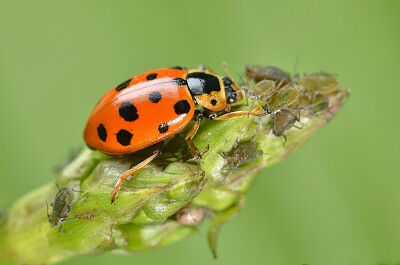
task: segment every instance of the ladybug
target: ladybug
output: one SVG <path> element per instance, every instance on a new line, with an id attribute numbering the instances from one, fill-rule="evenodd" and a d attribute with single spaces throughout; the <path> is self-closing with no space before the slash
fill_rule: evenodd
<path id="1" fill-rule="evenodd" d="M 195 146 L 192 140 L 200 125 L 203 115 L 195 110 L 195 105 L 200 105 L 205 110 L 216 112 L 230 109 L 230 104 L 237 102 L 239 89 L 231 77 L 222 77 L 212 72 L 206 68 L 190 70 L 183 67 L 175 67 L 171 68 L 164 68 L 143 73 L 135 76 L 120 84 L 107 92 L 95 107 L 88 120 L 83 134 L 86 144 L 91 148 L 113 156 L 121 156 L 131 154 L 137 151 L 161 142 L 165 139 L 176 134 L 188 125 L 191 120 L 195 118 L 196 122 L 185 138 L 193 155 L 200 158 L 207 150 L 200 152 Z M 113 203 L 124 181 L 133 174 L 156 158 L 161 152 L 161 145 L 151 156 L 132 168 L 121 174 L 112 192 L 111 204 Z M 251 111 L 242 111 L 228 112 L 220 116 L 211 113 L 208 118 L 216 120 L 224 120 L 245 115 L 251 115 L 262 116 L 266 114 L 258 109 Z"/>

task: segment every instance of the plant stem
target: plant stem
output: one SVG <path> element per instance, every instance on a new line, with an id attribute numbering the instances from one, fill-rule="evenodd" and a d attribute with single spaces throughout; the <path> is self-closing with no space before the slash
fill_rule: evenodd
<path id="1" fill-rule="evenodd" d="M 60 177 L 57 182 L 60 187 L 69 187 L 89 193 L 73 207 L 70 216 L 77 219 L 66 222 L 62 233 L 50 225 L 47 219 L 45 197 L 52 201 L 57 191 L 56 183 L 49 183 L 25 195 L 12 205 L 7 214 L 0 217 L 0 264 L 53 264 L 75 255 L 94 254 L 112 250 L 127 252 L 135 252 L 167 245 L 186 237 L 196 231 L 195 225 L 182 225 L 175 214 L 181 209 L 191 205 L 213 220 L 209 230 L 209 246 L 216 257 L 216 237 L 221 225 L 234 216 L 243 205 L 243 198 L 258 170 L 282 160 L 324 126 L 333 118 L 348 95 L 348 91 L 337 91 L 329 95 L 329 106 L 313 115 L 303 109 L 300 123 L 302 129 L 292 128 L 285 132 L 286 142 L 283 137 L 276 137 L 271 130 L 271 120 L 270 116 L 260 117 L 245 116 L 225 121 L 204 121 L 194 140 L 199 150 L 204 150 L 210 144 L 210 149 L 198 163 L 185 160 L 187 149 L 185 141 L 178 135 L 167 142 L 162 155 L 135 175 L 134 180 L 125 182 L 115 205 L 110 204 L 110 193 L 120 173 L 149 156 L 153 150 L 148 148 L 127 157 L 110 157 L 95 151 L 84 149 L 60 171 Z M 227 162 L 236 150 L 241 156 L 237 166 L 227 166 Z M 249 107 L 241 104 L 241 110 Z M 261 155 L 254 155 L 257 151 L 261 151 Z M 255 149 L 249 149 L 254 143 Z"/>

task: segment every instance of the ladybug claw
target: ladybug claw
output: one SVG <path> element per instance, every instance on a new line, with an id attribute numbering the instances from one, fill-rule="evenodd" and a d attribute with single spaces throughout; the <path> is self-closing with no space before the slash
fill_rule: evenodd
<path id="1" fill-rule="evenodd" d="M 114 188 L 112 192 L 111 193 L 111 200 L 110 204 L 115 204 L 115 201 L 118 194 L 118 189 Z"/>

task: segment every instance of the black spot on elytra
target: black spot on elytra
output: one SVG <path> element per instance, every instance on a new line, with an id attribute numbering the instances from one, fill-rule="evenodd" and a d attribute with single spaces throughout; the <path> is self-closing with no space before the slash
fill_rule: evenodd
<path id="1" fill-rule="evenodd" d="M 154 103 L 158 103 L 162 98 L 162 96 L 160 92 L 156 91 L 152 92 L 151 92 L 149 96 L 149 100 Z"/>
<path id="2" fill-rule="evenodd" d="M 175 103 L 174 107 L 175 113 L 179 115 L 182 114 L 188 113 L 190 110 L 190 105 L 187 100 L 181 100 L 176 103 Z"/>
<path id="3" fill-rule="evenodd" d="M 130 145 L 133 134 L 128 131 L 121 129 L 116 135 L 118 143 L 119 143 L 123 146 L 126 146 Z"/>
<path id="4" fill-rule="evenodd" d="M 217 104 L 217 100 L 215 99 L 213 99 L 209 102 L 214 106 Z"/>
<path id="5" fill-rule="evenodd" d="M 167 123 L 163 123 L 159 125 L 158 129 L 160 133 L 166 133 L 168 130 L 168 125 Z"/>
<path id="6" fill-rule="evenodd" d="M 124 89 L 128 86 L 131 81 L 131 79 L 128 80 L 118 85 L 115 89 L 116 91 L 120 91 Z"/>
<path id="7" fill-rule="evenodd" d="M 155 79 L 157 77 L 157 73 L 152 73 L 148 75 L 147 74 L 146 79 L 149 81 Z"/>
<path id="8" fill-rule="evenodd" d="M 106 142 L 107 136 L 107 131 L 104 125 L 102 124 L 101 124 L 97 127 L 97 131 L 99 139 L 103 141 L 104 142 Z"/>
<path id="9" fill-rule="evenodd" d="M 140 117 L 139 116 L 137 112 L 137 108 L 134 105 L 134 104 L 128 101 L 126 101 L 121 104 L 119 108 L 119 113 L 122 118 L 126 121 L 131 122 L 136 120 Z"/>

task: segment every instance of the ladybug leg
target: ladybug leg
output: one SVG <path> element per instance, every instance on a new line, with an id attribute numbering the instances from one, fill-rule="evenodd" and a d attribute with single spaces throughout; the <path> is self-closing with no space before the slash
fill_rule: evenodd
<path id="1" fill-rule="evenodd" d="M 216 116 L 212 117 L 211 115 L 210 119 L 215 120 L 225 120 L 237 117 L 244 116 L 252 115 L 255 116 L 265 116 L 269 114 L 263 111 L 258 107 L 250 111 L 236 111 L 227 113 L 220 116 Z"/>
<path id="2" fill-rule="evenodd" d="M 203 158 L 201 157 L 209 150 L 209 146 L 206 147 L 203 151 L 199 151 L 197 147 L 194 145 L 193 140 L 192 140 L 196 133 L 200 125 L 201 121 L 203 118 L 203 114 L 201 113 L 200 112 L 197 116 L 196 121 L 194 125 L 191 129 L 187 134 L 185 138 L 191 150 L 192 155 L 199 158 Z"/>
<path id="3" fill-rule="evenodd" d="M 163 145 L 162 141 L 158 148 L 154 151 L 153 155 L 152 155 L 138 164 L 132 168 L 124 172 L 120 175 L 118 180 L 112 192 L 111 193 L 112 198 L 111 199 L 111 204 L 115 204 L 115 200 L 124 181 L 126 180 L 135 173 L 142 168 L 148 164 L 161 154 L 161 150 Z"/>
<path id="4" fill-rule="evenodd" d="M 235 80 L 232 76 L 228 70 L 228 67 L 226 62 L 225 62 L 221 64 L 223 65 L 222 66 L 227 77 L 228 77 L 233 81 Z M 242 80 L 243 82 L 243 78 L 239 75 Z"/>

